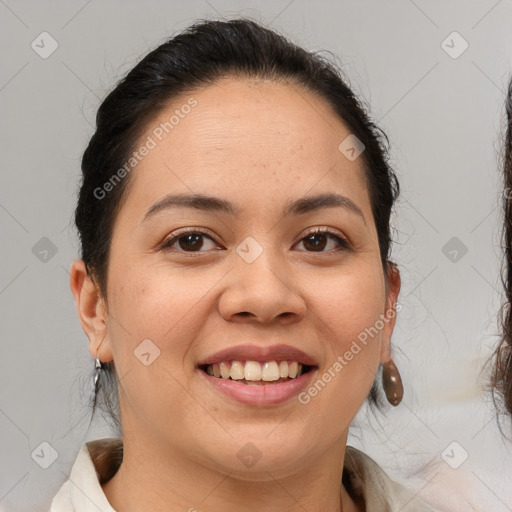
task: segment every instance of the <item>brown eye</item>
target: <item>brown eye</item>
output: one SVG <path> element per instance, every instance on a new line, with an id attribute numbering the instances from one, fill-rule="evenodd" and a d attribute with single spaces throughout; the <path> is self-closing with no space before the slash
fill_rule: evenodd
<path id="1" fill-rule="evenodd" d="M 181 249 L 186 250 L 190 250 L 195 251 L 200 250 L 203 245 L 203 238 L 202 240 L 203 235 L 196 233 L 184 235 L 178 238 L 178 244 Z"/>
<path id="2" fill-rule="evenodd" d="M 305 247 L 309 250 L 318 251 L 322 251 L 327 244 L 327 236 L 322 233 L 317 233 L 306 237 L 303 239 L 304 243 L 304 247 Z"/>
<path id="3" fill-rule="evenodd" d="M 317 231 L 310 234 L 303 238 L 300 243 L 302 243 L 305 248 L 308 252 L 327 252 L 323 250 L 328 246 L 330 241 L 337 242 L 339 248 L 348 249 L 348 245 L 346 241 L 340 237 L 328 231 Z M 328 250 L 332 249 L 336 249 L 336 242 L 332 248 L 332 242 L 328 248 Z"/>
<path id="4" fill-rule="evenodd" d="M 213 248 L 218 247 L 212 238 L 204 233 L 195 231 L 193 232 L 189 232 L 176 235 L 163 244 L 162 249 L 171 251 L 184 252 L 204 252 L 209 249 L 207 241 L 211 241 Z"/>

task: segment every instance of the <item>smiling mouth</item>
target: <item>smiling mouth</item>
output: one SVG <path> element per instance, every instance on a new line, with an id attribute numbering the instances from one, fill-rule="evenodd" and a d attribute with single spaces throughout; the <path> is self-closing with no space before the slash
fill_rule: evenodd
<path id="1" fill-rule="evenodd" d="M 295 361 L 271 361 L 261 362 L 248 360 L 246 361 L 234 360 L 211 364 L 205 364 L 198 367 L 212 377 L 224 380 L 231 380 L 241 384 L 245 384 L 251 386 L 274 385 L 289 381 L 297 378 L 315 368 Z"/>

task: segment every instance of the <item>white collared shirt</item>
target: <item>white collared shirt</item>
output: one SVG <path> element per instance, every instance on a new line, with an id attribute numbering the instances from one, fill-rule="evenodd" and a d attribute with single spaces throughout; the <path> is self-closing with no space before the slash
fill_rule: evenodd
<path id="1" fill-rule="evenodd" d="M 52 502 L 50 512 L 115 512 L 105 496 L 100 483 L 108 481 L 118 469 L 122 456 L 122 437 L 91 441 L 83 445 L 72 468 L 70 476 L 61 487 Z M 436 512 L 436 510 L 422 501 L 398 483 L 391 480 L 375 461 L 357 449 L 347 445 L 344 462 L 344 471 L 350 479 L 352 486 L 352 494 L 363 497 L 366 505 L 366 512 Z"/>

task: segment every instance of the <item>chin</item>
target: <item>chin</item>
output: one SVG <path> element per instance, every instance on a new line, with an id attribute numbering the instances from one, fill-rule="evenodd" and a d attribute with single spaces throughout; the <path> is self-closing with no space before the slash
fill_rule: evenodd
<path id="1" fill-rule="evenodd" d="M 267 481 L 278 475 L 283 476 L 294 474 L 302 464 L 307 464 L 315 450 L 315 446 L 310 446 L 312 440 L 311 435 L 291 434 L 290 429 L 278 434 L 270 428 L 257 428 L 251 427 L 245 432 L 241 431 L 235 435 L 226 443 L 219 444 L 213 453 L 210 444 L 208 458 L 217 470 L 241 480 L 254 481 Z M 319 458 L 326 447 L 322 446 L 316 446 Z"/>

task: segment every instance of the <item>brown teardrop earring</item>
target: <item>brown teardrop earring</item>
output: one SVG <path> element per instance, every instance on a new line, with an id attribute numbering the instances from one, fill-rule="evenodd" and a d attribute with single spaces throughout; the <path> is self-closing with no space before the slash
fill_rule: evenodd
<path id="1" fill-rule="evenodd" d="M 400 374 L 395 364 L 391 358 L 390 360 L 382 364 L 383 368 L 382 375 L 382 384 L 388 401 L 391 405 L 396 406 L 402 401 L 403 395 L 403 386 Z"/>

